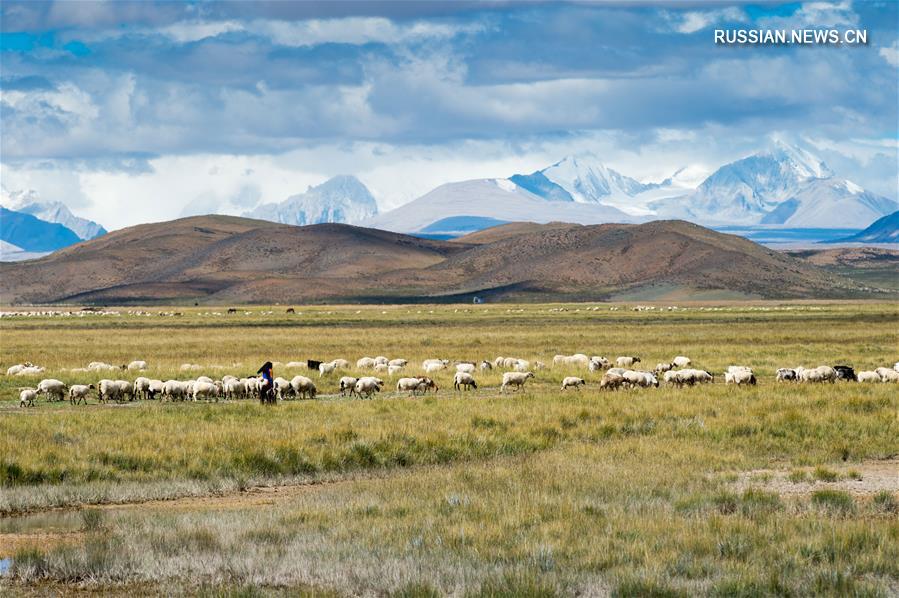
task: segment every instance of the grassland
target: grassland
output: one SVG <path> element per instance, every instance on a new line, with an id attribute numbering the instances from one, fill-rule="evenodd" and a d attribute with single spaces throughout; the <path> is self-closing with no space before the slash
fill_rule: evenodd
<path id="1" fill-rule="evenodd" d="M 145 402 L 118 406 L 46 404 L 25 411 L 17 406 L 16 389 L 35 380 L 1 377 L 0 392 L 0 557 L 13 557 L 11 574 L 0 582 L 10 592 L 65 591 L 84 586 L 131 593 L 231 592 L 432 595 L 895 595 L 899 590 L 899 497 L 896 484 L 876 486 L 874 471 L 899 474 L 899 401 L 889 385 L 778 386 L 772 378 L 776 366 L 847 363 L 865 370 L 896 361 L 898 319 L 894 304 L 732 304 L 667 311 L 587 310 L 585 305 L 321 307 L 288 316 L 279 308 L 224 316 L 189 309 L 180 317 L 134 315 L 0 319 L 2 365 L 31 360 L 68 383 L 97 381 L 98 375 L 61 371 L 95 360 L 119 363 L 146 358 L 154 378 L 187 377 L 177 369 L 184 362 L 199 363 L 210 376 L 251 374 L 266 359 L 286 361 L 383 354 L 416 362 L 428 357 L 472 360 L 507 355 L 549 362 L 555 353 L 640 354 L 648 368 L 679 353 L 717 373 L 733 362 L 753 366 L 761 376 L 756 388 L 708 387 L 602 393 L 593 385 L 580 392 L 561 393 L 557 383 L 572 371 L 544 369 L 523 394 L 499 395 L 499 373 L 478 376 L 481 389 L 471 394 L 452 393 L 449 375 L 438 376 L 440 394 L 414 399 L 388 392 L 370 401 L 335 398 L 336 377 L 320 381 L 321 398 L 265 408 L 251 401 L 211 404 Z M 45 512 L 48 507 L 90 506 L 79 511 Z"/>

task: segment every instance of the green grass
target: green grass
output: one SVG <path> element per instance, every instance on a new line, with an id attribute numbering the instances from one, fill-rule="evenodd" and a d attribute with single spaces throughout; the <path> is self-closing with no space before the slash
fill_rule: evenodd
<path id="1" fill-rule="evenodd" d="M 385 355 L 418 362 L 427 357 L 479 360 L 503 355 L 551 362 L 553 354 L 640 355 L 647 369 L 680 353 L 719 375 L 728 364 L 751 365 L 760 379 L 756 388 L 709 386 L 600 393 L 594 373 L 581 393 L 561 393 L 558 382 L 573 370 L 543 369 L 521 394 L 500 395 L 500 373 L 478 374 L 479 391 L 453 394 L 449 371 L 436 376 L 441 392 L 421 399 L 387 392 L 369 402 L 335 398 L 337 376 L 316 380 L 324 398 L 265 408 L 251 401 L 211 404 L 143 402 L 120 406 L 40 404 L 32 410 L 17 407 L 17 388 L 35 380 L 2 377 L 0 384 L 0 511 L 9 514 L 55 506 L 110 503 L 245 491 L 260 485 L 316 480 L 325 482 L 266 504 L 199 502 L 196 508 L 156 506 L 85 510 L 73 524 L 84 536 L 16 553 L 12 587 L 23 589 L 50 584 L 149 589 L 163 593 L 187 586 L 195 593 L 246 595 L 281 592 L 398 595 L 543 596 L 598 593 L 625 596 L 888 595 L 899 584 L 899 523 L 895 491 L 857 498 L 838 485 L 865 477 L 865 462 L 899 456 L 896 387 L 854 384 L 799 385 L 774 382 L 776 367 L 844 363 L 866 370 L 895 361 L 896 307 L 861 303 L 799 305 L 762 303 L 665 311 L 590 310 L 584 305 L 299 307 L 297 316 L 254 308 L 252 315 L 213 316 L 189 309 L 181 318 L 134 316 L 0 320 L 0 357 L 4 366 L 27 360 L 49 367 L 46 375 L 70 382 L 94 382 L 101 376 L 61 371 L 97 360 L 120 363 L 139 358 L 151 362 L 150 377 L 186 379 L 177 367 L 184 362 L 201 363 L 209 375 L 252 373 L 262 361 Z M 770 474 L 750 476 L 748 486 L 737 486 L 742 473 L 779 470 L 788 486 L 819 480 L 834 486 L 807 494 L 777 494 Z M 30 529 L 27 519 L 7 519 L 6 530 Z"/>

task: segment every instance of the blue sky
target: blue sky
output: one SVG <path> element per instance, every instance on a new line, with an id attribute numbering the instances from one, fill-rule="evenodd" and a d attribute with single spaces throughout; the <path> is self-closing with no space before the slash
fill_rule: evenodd
<path id="1" fill-rule="evenodd" d="M 262 201 L 278 201 L 338 173 L 355 174 L 372 189 L 383 208 L 394 207 L 447 181 L 533 171 L 573 152 L 591 151 L 605 162 L 641 180 L 659 180 L 684 165 L 699 179 L 722 163 L 752 153 L 777 137 L 809 146 L 839 173 L 883 195 L 897 196 L 897 2 L 861 2 L 544 2 L 253 2 L 3 2 L 0 65 L 0 169 L 6 194 L 32 189 L 43 198 L 63 201 L 112 228 L 206 210 L 239 213 Z M 868 29 L 867 47 L 721 47 L 712 42 L 715 27 L 827 27 Z"/>

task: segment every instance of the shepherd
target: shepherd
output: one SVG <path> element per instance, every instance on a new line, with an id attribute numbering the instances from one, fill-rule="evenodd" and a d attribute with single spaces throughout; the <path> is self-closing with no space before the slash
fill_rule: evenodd
<path id="1" fill-rule="evenodd" d="M 273 381 L 273 365 L 270 361 L 266 361 L 257 371 L 257 374 L 261 374 L 262 380 L 262 386 L 260 390 L 260 402 L 263 404 L 274 404 L 276 400 Z"/>

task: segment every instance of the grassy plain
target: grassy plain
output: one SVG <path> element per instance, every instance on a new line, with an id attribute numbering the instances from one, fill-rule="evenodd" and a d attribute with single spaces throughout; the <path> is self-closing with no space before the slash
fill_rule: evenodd
<path id="1" fill-rule="evenodd" d="M 449 372 L 436 378 L 442 389 L 436 396 L 414 398 L 387 392 L 368 402 L 334 397 L 337 376 L 320 380 L 321 399 L 264 407 L 249 401 L 213 404 L 143 402 L 119 406 L 46 404 L 25 411 L 17 406 L 17 389 L 37 379 L 0 376 L 0 557 L 13 557 L 8 576 L 0 578 L 9 591 L 70 590 L 83 586 L 141 593 L 209 592 L 436 595 L 895 595 L 899 590 L 899 407 L 894 386 L 848 384 L 805 386 L 774 383 L 775 367 L 847 363 L 864 370 L 896 362 L 898 321 L 896 305 L 857 303 L 813 304 L 726 304 L 646 311 L 586 305 L 301 307 L 291 316 L 281 308 L 217 315 L 205 309 L 182 310 L 182 317 L 151 315 L 5 318 L 0 321 L 0 361 L 3 367 L 26 360 L 48 367 L 45 376 L 86 384 L 102 376 L 62 371 L 95 361 L 149 360 L 151 377 L 185 379 L 181 363 L 198 363 L 209 376 L 251 374 L 261 362 L 385 355 L 418 362 L 427 357 L 474 360 L 504 355 L 551 362 L 553 354 L 640 355 L 647 369 L 680 353 L 714 373 L 733 363 L 752 366 L 761 377 L 756 388 L 713 386 L 600 393 L 590 373 L 585 391 L 560 393 L 559 381 L 573 370 L 543 369 L 523 393 L 499 395 L 499 372 L 478 376 L 479 391 L 453 394 Z M 873 471 L 894 471 L 897 483 L 877 487 Z M 80 511 L 45 512 L 51 507 L 81 507 Z"/>

